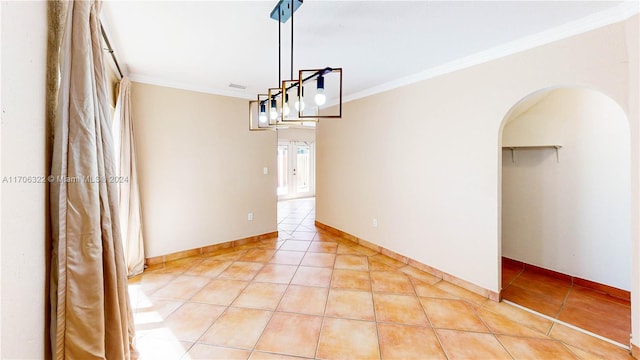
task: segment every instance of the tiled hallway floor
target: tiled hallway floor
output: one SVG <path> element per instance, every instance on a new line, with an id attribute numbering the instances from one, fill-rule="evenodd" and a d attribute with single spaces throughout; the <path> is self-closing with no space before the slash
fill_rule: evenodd
<path id="1" fill-rule="evenodd" d="M 577 285 L 572 284 L 571 279 L 562 279 L 526 269 L 511 262 L 503 261 L 502 272 L 503 298 L 538 312 L 623 344 L 629 344 L 629 335 L 631 331 L 631 310 L 629 301 L 621 299 Z"/>
<path id="2" fill-rule="evenodd" d="M 333 236 L 314 227 L 314 198 L 279 203 L 279 237 L 212 253 L 204 257 L 194 257 L 171 262 L 130 280 L 130 293 L 135 313 L 137 344 L 142 359 L 297 359 L 303 358 L 342 359 L 629 359 L 628 351 L 506 304 L 494 302 L 344 239 Z"/>

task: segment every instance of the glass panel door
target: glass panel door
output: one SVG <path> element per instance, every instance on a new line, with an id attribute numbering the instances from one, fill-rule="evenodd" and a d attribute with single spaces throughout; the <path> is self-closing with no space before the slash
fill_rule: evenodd
<path id="1" fill-rule="evenodd" d="M 289 178 L 288 173 L 289 165 L 288 167 L 289 159 L 289 144 L 279 144 L 277 151 L 277 165 L 278 177 L 277 196 L 286 196 L 288 193 L 288 189 Z"/>
<path id="2" fill-rule="evenodd" d="M 296 184 L 297 186 L 296 191 L 301 194 L 304 193 L 308 193 L 310 190 L 310 184 L 311 174 L 310 163 L 311 165 L 310 156 L 310 144 L 296 144 L 296 155 L 297 153 L 296 162 L 296 167 L 294 171 L 294 174 L 296 178 Z"/>
<path id="3" fill-rule="evenodd" d="M 279 200 L 283 200 L 304 197 L 314 196 L 315 167 L 314 156 L 314 146 L 313 142 L 292 141 L 280 141 L 278 145 L 277 155 L 278 175 L 278 181 L 277 194 Z"/>

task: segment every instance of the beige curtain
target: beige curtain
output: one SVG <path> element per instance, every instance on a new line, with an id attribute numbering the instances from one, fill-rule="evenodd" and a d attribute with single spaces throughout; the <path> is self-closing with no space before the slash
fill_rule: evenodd
<path id="1" fill-rule="evenodd" d="M 93 1 L 70 1 L 61 6 L 49 6 L 50 18 L 61 22 L 49 28 L 61 31 L 58 59 L 59 88 L 54 121 L 54 132 L 50 195 L 52 227 L 51 335 L 53 359 L 130 359 L 134 353 L 132 345 L 134 328 L 127 287 L 127 275 L 120 235 L 117 204 L 117 185 L 109 180 L 115 175 L 107 89 L 101 45 L 98 18 L 101 3 Z"/>
<path id="2" fill-rule="evenodd" d="M 144 269 L 144 251 L 140 202 L 134 140 L 130 96 L 131 81 L 125 75 L 120 82 L 113 125 L 115 148 L 116 169 L 119 176 L 119 196 L 120 224 L 128 276 L 132 276 L 142 273 Z"/>

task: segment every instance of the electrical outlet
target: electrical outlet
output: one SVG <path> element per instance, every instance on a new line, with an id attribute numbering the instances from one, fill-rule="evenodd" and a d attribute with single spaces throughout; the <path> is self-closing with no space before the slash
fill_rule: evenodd
<path id="1" fill-rule="evenodd" d="M 372 226 L 374 227 L 378 227 L 378 220 L 375 218 L 373 218 L 372 221 Z"/>
<path id="2" fill-rule="evenodd" d="M 264 167 L 263 169 L 263 173 L 264 175 L 268 175 L 269 171 L 268 172 L 268 167 Z"/>
<path id="3" fill-rule="evenodd" d="M 253 219 L 253 213 L 251 212 L 249 212 L 247 216 L 248 221 L 252 221 Z"/>

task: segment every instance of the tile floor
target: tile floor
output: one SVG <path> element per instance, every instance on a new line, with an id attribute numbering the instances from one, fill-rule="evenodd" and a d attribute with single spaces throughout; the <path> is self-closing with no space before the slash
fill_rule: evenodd
<path id="1" fill-rule="evenodd" d="M 178 260 L 151 270 L 129 281 L 130 294 L 135 313 L 138 349 L 142 359 L 494 359 L 629 359 L 628 351 L 504 303 L 496 303 L 348 241 L 314 228 L 314 198 L 279 203 L 278 208 L 280 237 L 196 257 Z"/>
<path id="2" fill-rule="evenodd" d="M 629 335 L 631 331 L 631 310 L 629 301 L 621 299 L 577 285 L 572 284 L 570 279 L 560 279 L 544 274 L 530 270 L 509 262 L 503 262 L 502 270 L 503 298 L 543 314 L 613 340 L 623 344 L 629 344 Z"/>

